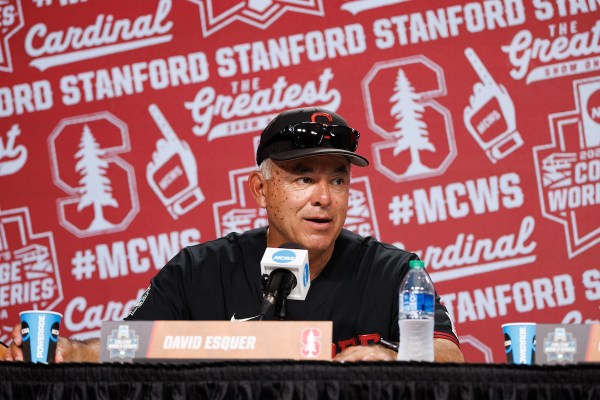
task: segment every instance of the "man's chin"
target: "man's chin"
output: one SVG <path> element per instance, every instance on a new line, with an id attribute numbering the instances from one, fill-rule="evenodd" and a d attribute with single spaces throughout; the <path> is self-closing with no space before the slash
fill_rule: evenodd
<path id="1" fill-rule="evenodd" d="M 299 243 L 302 247 L 312 252 L 321 252 L 325 251 L 329 249 L 334 245 L 335 237 L 330 234 L 328 235 L 316 235 L 304 241 L 304 243 Z"/>

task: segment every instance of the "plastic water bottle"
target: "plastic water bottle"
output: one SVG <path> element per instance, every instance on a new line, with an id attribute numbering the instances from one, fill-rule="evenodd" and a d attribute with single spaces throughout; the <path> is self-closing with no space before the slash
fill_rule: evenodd
<path id="1" fill-rule="evenodd" d="M 434 362 L 433 340 L 434 318 L 434 288 L 431 280 L 425 270 L 423 260 L 411 260 L 409 264 L 410 269 L 401 284 L 399 296 L 399 319 L 400 341 L 398 356 L 398 361 L 425 361 Z"/>

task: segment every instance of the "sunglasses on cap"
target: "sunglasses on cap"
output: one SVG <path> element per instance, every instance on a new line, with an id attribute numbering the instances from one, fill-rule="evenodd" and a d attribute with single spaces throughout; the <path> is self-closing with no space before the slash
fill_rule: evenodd
<path id="1" fill-rule="evenodd" d="M 360 135 L 358 131 L 346 126 L 325 124 L 309 122 L 304 122 L 287 126 L 277 136 L 284 137 L 290 136 L 295 147 L 302 148 L 320 147 L 324 139 L 329 141 L 336 148 L 354 152 L 357 148 Z"/>

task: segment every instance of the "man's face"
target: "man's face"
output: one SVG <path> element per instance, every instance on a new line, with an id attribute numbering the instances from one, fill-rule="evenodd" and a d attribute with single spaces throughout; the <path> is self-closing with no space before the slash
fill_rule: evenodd
<path id="1" fill-rule="evenodd" d="M 350 162 L 343 156 L 322 155 L 302 158 L 294 160 L 276 162 L 271 179 L 266 182 L 265 203 L 269 221 L 269 246 L 276 247 L 287 242 L 296 243 L 312 252 L 320 252 L 331 250 L 335 240 L 343 227 L 347 213 L 350 175 Z"/>

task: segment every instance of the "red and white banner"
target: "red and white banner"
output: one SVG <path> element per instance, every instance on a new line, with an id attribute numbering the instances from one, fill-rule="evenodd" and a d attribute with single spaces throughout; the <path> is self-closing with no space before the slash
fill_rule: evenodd
<path id="1" fill-rule="evenodd" d="M 600 312 L 600 1 L 596 0 L 426 0 L 259 0 L 246 2 L 205 0 L 0 0 L 0 338 L 5 341 L 21 310 L 37 307 L 63 312 L 62 335 L 98 336 L 101 321 L 121 319 L 148 285 L 149 280 L 182 246 L 267 224 L 265 213 L 253 203 L 246 188 L 246 176 L 255 166 L 254 149 L 259 132 L 274 115 L 291 107 L 320 106 L 339 112 L 361 135 L 360 152 L 372 161 L 370 168 L 354 168 L 347 228 L 420 253 L 455 323 L 468 361 L 504 362 L 502 322 L 576 323 L 599 320 Z"/>

